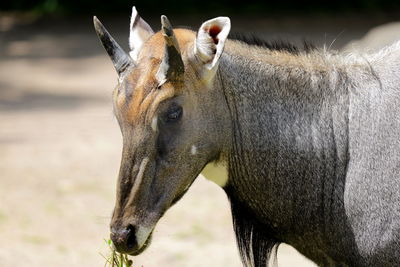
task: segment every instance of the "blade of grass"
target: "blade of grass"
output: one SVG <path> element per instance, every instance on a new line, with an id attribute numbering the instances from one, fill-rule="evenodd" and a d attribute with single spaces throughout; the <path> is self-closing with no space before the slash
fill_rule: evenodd
<path id="1" fill-rule="evenodd" d="M 133 262 L 129 258 L 127 254 L 123 254 L 119 253 L 113 248 L 111 240 L 106 240 L 106 239 L 104 240 L 108 247 L 110 251 L 110 255 L 107 257 L 103 256 L 105 255 L 100 254 L 106 261 L 104 267 L 133 267 Z"/>

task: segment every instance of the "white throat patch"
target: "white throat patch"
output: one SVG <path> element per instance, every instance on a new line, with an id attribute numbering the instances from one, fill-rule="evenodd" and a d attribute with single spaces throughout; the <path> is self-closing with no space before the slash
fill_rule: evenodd
<path id="1" fill-rule="evenodd" d="M 213 182 L 222 187 L 223 187 L 227 184 L 228 180 L 228 170 L 227 166 L 223 163 L 216 163 L 212 162 L 206 165 L 201 173 L 205 178 Z"/>

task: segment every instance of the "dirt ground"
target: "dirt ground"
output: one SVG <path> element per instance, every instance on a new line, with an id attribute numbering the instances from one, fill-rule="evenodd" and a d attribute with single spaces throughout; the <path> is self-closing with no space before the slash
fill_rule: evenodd
<path id="1" fill-rule="evenodd" d="M 91 17 L 38 21 L 2 14 L 0 18 L 0 266 L 103 266 L 105 261 L 100 254 L 108 254 L 104 239 L 108 239 L 108 226 L 115 199 L 115 184 L 118 171 L 121 149 L 121 138 L 118 126 L 111 110 L 111 92 L 116 83 L 117 77 L 109 60 L 94 33 Z M 148 267 L 157 266 L 241 266 L 234 239 L 228 202 L 223 191 L 200 176 L 185 197 L 162 218 L 156 229 L 152 244 L 146 252 L 134 259 L 135 265 Z M 269 38 L 280 37 L 298 42 L 305 38 L 317 44 L 339 49 L 350 41 L 360 38 L 371 28 L 391 20 L 383 15 L 369 16 L 356 15 L 339 17 L 315 16 L 290 18 L 234 17 L 232 21 L 234 31 L 252 31 Z M 127 44 L 129 14 L 124 17 L 102 17 L 103 22 L 126 48 Z M 278 266 L 314 266 L 289 246 L 282 245 L 278 254 Z M 174 25 L 189 25 L 197 28 L 207 16 L 170 18 Z M 159 27 L 159 18 L 146 18 L 155 29 Z"/>

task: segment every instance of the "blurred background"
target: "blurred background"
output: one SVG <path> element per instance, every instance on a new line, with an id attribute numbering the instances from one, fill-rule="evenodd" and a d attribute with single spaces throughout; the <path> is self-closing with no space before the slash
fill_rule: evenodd
<path id="1" fill-rule="evenodd" d="M 73 1 L 65 0 L 14 0 L 0 2 L 0 266 L 103 266 L 108 252 L 104 239 L 108 239 L 108 226 L 115 199 L 115 189 L 121 150 L 121 138 L 118 126 L 112 114 L 111 91 L 116 84 L 117 76 L 93 29 L 92 16 L 97 15 L 122 46 L 127 48 L 131 7 L 135 4 L 140 14 L 155 30 L 160 28 L 160 14 L 168 15 L 174 26 L 185 25 L 197 29 L 204 20 L 220 15 L 231 16 L 232 31 L 254 33 L 267 39 L 282 39 L 297 43 L 307 39 L 320 47 L 357 53 L 373 51 L 400 38 L 400 2 L 387 0 L 287 1 L 230 1 L 208 2 L 191 0 L 183 1 L 174 0 L 138 1 L 116 0 L 112 1 L 90 0 Z M 185 197 L 167 213 L 157 226 L 151 247 L 134 260 L 134 266 L 195 266 L 241 266 L 234 239 L 228 202 L 223 191 L 200 176 Z M 278 266 L 314 266 L 289 246 L 282 245 L 278 253 Z"/>

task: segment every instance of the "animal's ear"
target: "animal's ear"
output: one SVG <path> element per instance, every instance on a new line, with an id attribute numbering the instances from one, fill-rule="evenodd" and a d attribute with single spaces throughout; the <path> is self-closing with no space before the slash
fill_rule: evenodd
<path id="1" fill-rule="evenodd" d="M 129 54 L 135 62 L 136 61 L 139 53 L 143 44 L 154 34 L 154 32 L 147 22 L 145 22 L 139 15 L 135 7 L 132 8 L 132 13 L 131 17 L 130 26 L 129 45 L 131 50 Z"/>
<path id="2" fill-rule="evenodd" d="M 218 17 L 207 21 L 203 23 L 199 29 L 197 34 L 194 48 L 194 52 L 196 56 L 204 65 L 206 69 L 212 71 L 217 69 L 219 59 L 224 49 L 225 42 L 229 34 L 231 25 L 229 17 Z"/>

